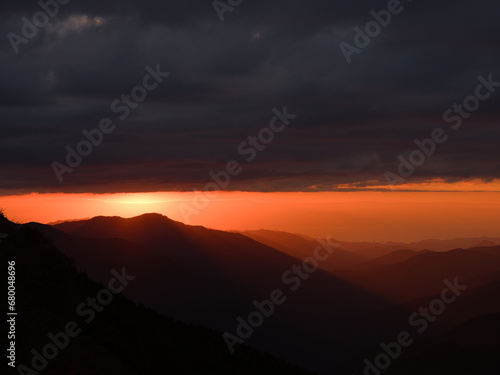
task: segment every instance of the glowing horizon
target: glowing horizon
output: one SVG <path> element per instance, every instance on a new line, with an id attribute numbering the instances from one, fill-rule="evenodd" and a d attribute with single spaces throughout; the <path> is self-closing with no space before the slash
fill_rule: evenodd
<path id="1" fill-rule="evenodd" d="M 223 230 L 250 230 L 261 229 L 278 230 L 314 236 L 331 236 L 340 240 L 357 241 L 401 241 L 408 242 L 431 238 L 444 239 L 462 237 L 500 237 L 498 226 L 500 207 L 500 192 L 493 190 L 493 186 L 479 186 L 483 192 L 463 191 L 448 183 L 446 191 L 397 191 L 391 192 L 369 191 L 319 192 L 218 192 L 204 204 L 194 206 L 193 198 L 203 196 L 201 192 L 112 193 L 106 194 L 40 194 L 36 193 L 13 196 L 0 196 L 0 206 L 10 220 L 22 223 L 34 221 L 44 224 L 102 216 L 134 217 L 146 213 L 157 212 L 177 221 L 192 225 L 201 225 L 209 228 Z M 193 213 L 188 218 L 185 211 Z"/>

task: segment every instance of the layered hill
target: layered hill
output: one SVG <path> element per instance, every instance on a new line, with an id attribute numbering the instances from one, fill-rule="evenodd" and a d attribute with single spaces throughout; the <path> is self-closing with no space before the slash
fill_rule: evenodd
<path id="1" fill-rule="evenodd" d="M 257 231 L 233 233 L 186 225 L 157 214 L 146 214 L 134 218 L 100 217 L 48 226 L 34 223 L 29 225 L 41 231 L 68 256 L 75 259 L 76 268 L 87 273 L 93 280 L 105 282 L 109 275 L 109 269 L 126 266 L 138 278 L 123 293 L 134 301 L 177 318 L 235 334 L 238 324 L 236 317 L 246 320 L 255 309 L 254 303 L 269 299 L 271 291 L 280 289 L 286 297 L 286 302 L 274 308 L 273 313 L 256 327 L 246 342 L 307 368 L 326 373 L 356 372 L 364 357 L 376 354 L 380 342 L 391 338 L 403 329 L 408 329 L 408 316 L 439 297 L 444 286 L 443 281 L 456 279 L 469 287 L 422 336 L 416 338 L 415 349 L 400 359 L 403 367 L 415 360 L 428 358 L 426 344 L 443 349 L 444 356 L 457 350 L 467 358 L 476 358 L 475 353 L 482 344 L 495 351 L 495 344 L 484 330 L 489 318 L 500 312 L 500 273 L 499 246 L 483 246 L 464 249 L 440 250 L 390 244 L 330 242 L 333 247 L 330 255 L 317 263 L 318 268 L 305 265 L 302 260 L 313 257 L 319 242 L 306 236 L 270 231 Z M 474 348 L 467 347 L 463 342 L 474 341 Z"/>
<path id="2" fill-rule="evenodd" d="M 138 275 L 137 282 L 126 293 L 132 299 L 175 317 L 234 333 L 238 326 L 237 317 L 245 319 L 255 310 L 255 302 L 267 300 L 273 290 L 281 290 L 285 295 L 286 303 L 275 307 L 274 313 L 246 341 L 303 367 L 312 361 L 331 367 L 333 361 L 344 357 L 343 352 L 350 349 L 331 340 L 331 332 L 336 332 L 337 337 L 346 337 L 351 345 L 356 345 L 363 333 L 353 332 L 352 327 L 345 325 L 345 321 L 389 306 L 388 302 L 323 270 L 308 267 L 311 271 L 305 271 L 302 260 L 238 233 L 232 233 L 185 225 L 158 214 L 147 214 L 129 219 L 114 217 L 97 217 L 89 220 L 59 224 L 51 227 L 32 224 L 53 240 L 62 251 L 74 258 L 79 266 L 91 275 L 101 279 L 110 265 L 126 265 Z M 313 256 L 318 243 L 314 241 L 304 255 Z"/>
<path id="3" fill-rule="evenodd" d="M 2 216 L 0 220 L 0 232 L 8 235 L 0 244 L 0 258 L 3 264 L 14 260 L 17 274 L 16 283 L 18 321 L 16 329 L 16 365 L 23 364 L 31 368 L 32 350 L 42 353 L 45 346 L 51 342 L 47 334 L 63 332 L 68 322 L 75 322 L 81 330 L 81 334 L 71 338 L 67 347 L 60 350 L 56 358 L 50 360 L 42 373 L 57 375 L 148 374 L 158 373 L 193 374 L 306 374 L 306 372 L 268 354 L 243 345 L 236 354 L 230 355 L 220 332 L 200 326 L 182 323 L 136 303 L 117 293 L 107 305 L 97 305 L 94 319 L 87 323 L 83 316 L 78 313 L 78 306 L 99 295 L 113 276 L 108 268 L 105 285 L 91 281 L 84 273 L 77 272 L 73 260 L 63 254 L 37 230 L 25 225 L 15 225 Z M 103 241 L 102 248 L 112 245 L 126 246 L 123 241 L 107 243 Z M 8 367 L 12 374 L 23 373 Z M 136 276 L 127 268 L 127 274 Z M 133 286 L 134 280 L 125 288 Z M 128 248 L 129 252 L 137 248 Z"/>

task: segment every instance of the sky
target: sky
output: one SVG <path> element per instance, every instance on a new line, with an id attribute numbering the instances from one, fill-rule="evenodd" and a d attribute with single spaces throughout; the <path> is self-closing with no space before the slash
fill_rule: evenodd
<path id="1" fill-rule="evenodd" d="M 494 1 L 323 1 L 287 0 L 226 2 L 124 0 L 114 1 L 47 0 L 46 17 L 37 1 L 3 2 L 0 14 L 0 203 L 7 210 L 16 194 L 28 202 L 31 194 L 104 194 L 142 192 L 201 192 L 219 175 L 219 188 L 229 192 L 277 193 L 317 193 L 384 192 L 395 195 L 413 192 L 468 192 L 471 201 L 486 200 L 493 206 L 499 203 L 498 195 L 484 192 L 500 191 L 499 110 L 500 92 L 500 26 L 498 19 L 500 4 Z M 376 12 L 387 24 L 371 37 L 358 38 L 356 27 L 368 34 Z M 85 207 L 60 217 L 59 219 L 85 217 Z M 39 216 L 22 214 L 12 204 L 11 213 L 25 221 Z M 346 45 L 354 52 L 346 56 Z"/>
<path id="2" fill-rule="evenodd" d="M 445 239 L 488 236 L 499 238 L 498 223 L 500 209 L 499 192 L 472 193 L 463 191 L 463 186 L 453 184 L 454 191 L 436 192 L 434 186 L 428 186 L 432 191 L 394 193 L 373 191 L 329 192 L 220 192 L 205 200 L 202 192 L 172 192 L 101 194 L 36 194 L 0 197 L 0 207 L 5 207 L 5 213 L 10 219 L 20 223 L 34 221 L 47 224 L 70 219 L 85 219 L 101 215 L 108 216 L 135 217 L 145 213 L 156 212 L 190 225 L 202 225 L 212 229 L 241 231 L 265 229 L 289 232 L 324 238 L 330 236 L 338 240 L 351 241 L 395 241 L 408 242 L 431 238 Z"/>

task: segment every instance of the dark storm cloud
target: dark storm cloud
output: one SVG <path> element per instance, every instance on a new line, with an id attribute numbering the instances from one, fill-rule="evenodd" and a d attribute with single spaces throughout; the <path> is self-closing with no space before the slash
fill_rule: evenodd
<path id="1" fill-rule="evenodd" d="M 415 147 L 413 139 L 428 137 L 434 127 L 450 128 L 441 118 L 445 110 L 474 92 L 479 74 L 500 81 L 500 26 L 497 21 L 500 5 L 492 1 L 403 1 L 404 10 L 358 55 L 348 65 L 338 45 L 343 41 L 353 43 L 355 25 L 362 27 L 372 19 L 369 11 L 385 9 L 388 1 L 244 1 L 220 21 L 211 1 L 73 1 L 60 6 L 59 13 L 15 54 L 6 35 L 10 32 L 20 33 L 22 16 L 30 18 L 41 9 L 35 1 L 10 2 L 1 6 L 0 31 L 3 38 L 0 47 L 0 191 L 4 193 L 39 191 L 129 191 L 203 188 L 210 171 L 222 169 L 229 159 L 241 161 L 244 171 L 228 188 L 259 191 L 329 189 L 341 184 L 384 185 L 383 172 L 397 168 L 397 154 L 408 155 Z M 409 179 L 416 182 L 438 177 L 450 181 L 473 178 L 488 180 L 499 177 L 498 123 L 500 92 L 495 93 L 463 124 Z M 96 128 L 103 117 L 117 118 L 110 110 L 110 103 L 142 82 L 147 64 L 172 73 L 125 121 L 115 121 L 117 127 L 60 185 L 50 165 L 54 161 L 64 162 L 67 144 L 73 147 L 82 139 L 82 130 Z M 286 105 L 290 112 L 300 115 L 250 164 L 237 151 L 239 144 L 268 124 L 274 107 L 281 109 Z"/>

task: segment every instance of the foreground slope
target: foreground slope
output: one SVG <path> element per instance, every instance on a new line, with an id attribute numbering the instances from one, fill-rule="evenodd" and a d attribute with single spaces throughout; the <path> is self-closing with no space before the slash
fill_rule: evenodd
<path id="1" fill-rule="evenodd" d="M 75 309 L 89 297 L 95 297 L 105 286 L 89 280 L 86 275 L 75 270 L 73 261 L 61 253 L 35 229 L 13 224 L 0 216 L 0 232 L 9 234 L 0 244 L 0 257 L 3 265 L 8 261 L 15 261 L 17 274 L 16 284 L 17 298 L 16 308 L 19 314 L 16 336 L 16 364 L 30 365 L 32 358 L 31 349 L 42 352 L 42 348 L 50 342 L 47 336 L 49 332 L 55 333 L 63 331 L 67 322 L 74 321 L 82 328 L 81 334 L 71 339 L 67 348 L 62 350 L 55 359 L 49 361 L 48 366 L 43 373 L 57 375 L 148 374 L 307 374 L 301 370 L 267 354 L 242 345 L 239 351 L 232 356 L 228 352 L 220 332 L 198 326 L 184 324 L 136 304 L 120 295 L 114 295 L 113 300 L 87 324 Z M 113 277 L 108 271 L 107 280 Z M 19 373 L 12 369 L 10 373 Z"/>
<path id="2" fill-rule="evenodd" d="M 425 342 L 445 333 L 470 319 L 498 312 L 499 273 L 498 250 L 495 246 L 444 252 L 398 248 L 392 244 L 380 251 L 381 257 L 372 256 L 350 264 L 347 271 L 333 268 L 327 272 L 317 270 L 304 280 L 297 291 L 289 294 L 286 304 L 277 307 L 274 314 L 255 330 L 249 342 L 296 363 L 331 374 L 333 370 L 343 373 L 356 372 L 364 357 L 380 349 L 379 343 L 390 339 L 401 330 L 408 328 L 408 315 L 438 297 L 445 278 L 466 281 L 470 287 L 439 319 L 414 345 L 419 350 L 405 358 L 418 358 L 426 349 Z M 126 292 L 135 300 L 164 311 L 234 333 L 236 316 L 246 318 L 253 309 L 252 301 L 265 299 L 274 288 L 284 287 L 281 278 L 283 272 L 300 263 L 300 258 L 310 255 L 317 243 L 307 237 L 284 234 L 261 240 L 265 245 L 242 235 L 183 225 L 160 215 L 150 214 L 130 219 L 102 217 L 50 227 L 37 225 L 65 251 L 76 259 L 79 266 L 98 279 L 106 277 L 106 269 L 127 264 L 140 277 Z M 459 350 L 473 356 L 475 348 L 470 350 L 466 347 Z M 483 333 L 476 332 L 476 338 L 485 337 Z M 390 302 L 373 294 L 384 295 Z M 473 327 L 485 327 L 478 323 Z"/>
<path id="3" fill-rule="evenodd" d="M 80 266 L 90 274 L 103 276 L 105 268 L 99 259 L 103 258 L 106 265 L 130 264 L 131 269 L 138 274 L 138 282 L 125 292 L 131 298 L 163 312 L 235 334 L 239 324 L 237 317 L 246 319 L 256 308 L 253 302 L 267 300 L 274 289 L 281 289 L 286 297 L 286 303 L 275 307 L 274 313 L 245 341 L 302 366 L 314 369 L 322 368 L 331 370 L 337 362 L 345 358 L 345 352 L 359 346 L 364 334 L 345 324 L 346 321 L 389 306 L 385 300 L 319 269 L 303 273 L 303 278 L 292 273 L 293 267 L 302 267 L 301 260 L 238 233 L 231 233 L 184 225 L 157 214 L 146 214 L 135 218 L 101 217 L 49 227 L 39 226 L 65 253 L 74 256 Z M 318 243 L 312 241 L 308 256 L 312 256 Z M 123 240 L 123 249 L 113 246 Z"/>

